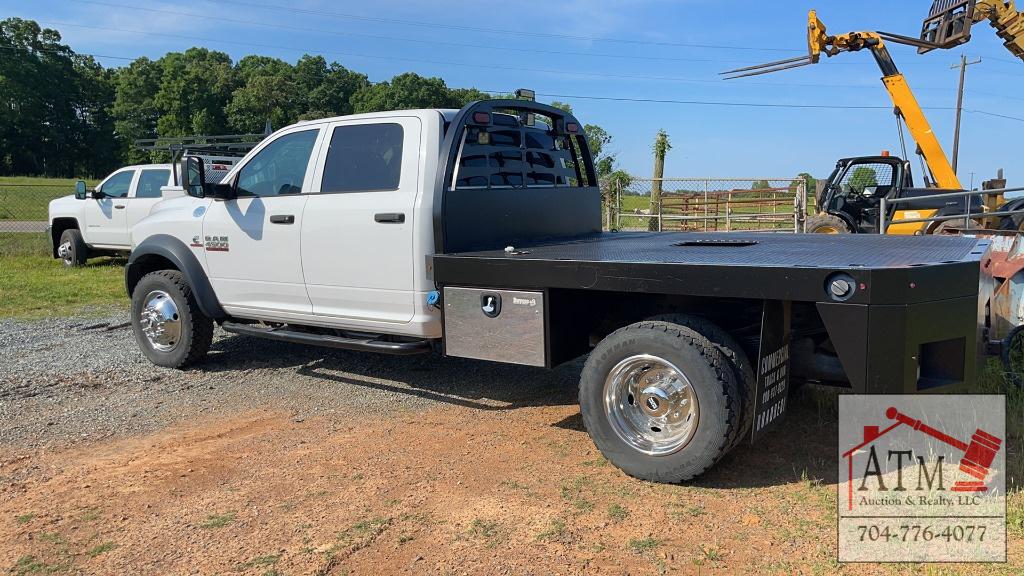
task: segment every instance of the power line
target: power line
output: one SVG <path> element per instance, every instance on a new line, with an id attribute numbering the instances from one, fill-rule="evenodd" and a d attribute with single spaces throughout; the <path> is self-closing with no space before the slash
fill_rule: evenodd
<path id="1" fill-rule="evenodd" d="M 400 57 L 342 51 L 315 49 L 214 38 L 209 38 L 143 30 L 138 30 L 88 25 L 48 20 L 39 21 L 48 25 L 152 36 L 158 36 L 199 42 L 228 44 L 301 53 L 315 53 L 356 58 L 365 58 L 386 61 L 398 61 L 489 70 L 494 70 L 498 65 L 502 70 L 583 77 L 673 82 L 695 84 L 722 85 L 721 79 L 702 79 L 667 76 L 658 76 L 630 74 L 617 74 L 523 67 L 491 64 L 480 64 Z M 760 86 L 778 86 L 823 87 L 822 83 L 759 83 Z M 865 87 L 860 85 L 833 85 L 842 88 L 860 88 Z"/>
<path id="2" fill-rule="evenodd" d="M 551 98 L 625 102 L 682 105 L 736 107 L 764 108 L 801 109 L 854 110 L 892 110 L 892 106 L 846 105 L 772 103 L 709 101 L 664 99 L 620 97 L 572 95 L 544 93 L 538 93 L 535 95 Z M 964 108 L 964 112 L 1017 121 L 1024 122 L 1024 118 L 985 111 L 986 110 Z M 945 106 L 922 106 L 922 110 L 949 111 L 956 108 Z M 493 91 L 483 91 L 490 94 L 506 94 L 509 92 Z"/>
<path id="3" fill-rule="evenodd" d="M 57 50 L 53 50 L 34 48 L 31 52 L 61 55 L 69 57 L 80 56 L 85 56 L 95 58 L 102 58 L 123 60 L 128 61 L 132 61 L 138 59 L 138 57 L 132 57 L 108 55 L 85 53 L 74 51 L 67 53 Z M 24 50 L 22 48 L 15 46 L 0 46 L 0 50 L 20 52 Z"/>
<path id="4" fill-rule="evenodd" d="M 366 16 L 323 10 L 292 7 L 234 0 L 203 0 L 216 4 L 231 4 L 260 9 L 331 17 L 335 18 L 403 25 L 407 26 L 466 31 L 494 34 L 565 39 L 667 47 L 676 47 L 783 52 L 800 52 L 804 50 L 777 48 L 758 46 L 742 46 L 676 42 L 651 41 L 632 39 L 600 37 L 542 32 L 489 28 L 451 24 Z"/>
<path id="5" fill-rule="evenodd" d="M 175 10 L 139 6 L 96 0 L 75 0 L 82 3 L 156 13 L 169 14 L 232 23 L 258 26 L 307 33 L 311 32 L 339 36 L 367 38 L 382 40 L 446 46 L 454 47 L 541 54 L 611 58 L 647 61 L 691 62 L 743 62 L 735 59 L 709 59 L 634 55 L 555 50 L 501 46 L 486 44 L 456 42 L 383 35 L 343 30 L 315 28 L 234 18 L 228 18 Z"/>

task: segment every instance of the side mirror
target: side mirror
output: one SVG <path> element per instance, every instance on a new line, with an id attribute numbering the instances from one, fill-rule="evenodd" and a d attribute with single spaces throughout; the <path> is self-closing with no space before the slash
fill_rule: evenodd
<path id="1" fill-rule="evenodd" d="M 75 188 L 75 198 L 81 200 L 85 200 L 88 196 L 86 182 L 83 180 L 77 180 Z"/>
<path id="2" fill-rule="evenodd" d="M 188 195 L 197 198 L 205 198 L 205 169 L 204 164 L 201 158 L 194 156 L 187 156 L 182 159 L 180 172 L 183 176 L 182 186 Z"/>
<path id="3" fill-rule="evenodd" d="M 230 200 L 236 197 L 234 185 L 231 183 L 218 183 L 213 185 L 212 186 L 212 195 L 215 200 Z"/>

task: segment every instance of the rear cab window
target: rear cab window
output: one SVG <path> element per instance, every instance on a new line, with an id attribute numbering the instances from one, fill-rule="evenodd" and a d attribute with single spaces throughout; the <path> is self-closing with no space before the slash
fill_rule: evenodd
<path id="1" fill-rule="evenodd" d="M 162 198 L 161 188 L 169 184 L 170 176 L 170 169 L 142 169 L 136 188 L 135 198 Z"/>
<path id="2" fill-rule="evenodd" d="M 402 125 L 397 123 L 375 123 L 337 126 L 332 130 L 321 183 L 321 193 L 341 193 L 391 191 L 398 190 L 401 184 L 404 132 Z"/>

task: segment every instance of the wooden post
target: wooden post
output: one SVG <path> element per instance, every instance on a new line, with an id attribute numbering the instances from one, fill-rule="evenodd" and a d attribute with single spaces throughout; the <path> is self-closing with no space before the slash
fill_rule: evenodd
<path id="1" fill-rule="evenodd" d="M 667 134 L 664 130 L 659 130 L 654 145 L 654 171 L 652 184 L 649 226 L 649 231 L 661 231 L 661 199 L 664 174 L 664 166 L 667 153 L 671 148 Z"/>

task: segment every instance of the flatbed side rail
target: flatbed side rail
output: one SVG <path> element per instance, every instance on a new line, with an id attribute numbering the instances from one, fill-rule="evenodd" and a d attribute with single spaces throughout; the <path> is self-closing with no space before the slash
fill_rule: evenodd
<path id="1" fill-rule="evenodd" d="M 1008 188 L 985 190 L 960 191 L 930 195 L 926 198 L 933 200 L 947 199 L 951 200 L 964 199 L 964 211 L 945 215 L 920 218 L 888 219 L 888 213 L 890 207 L 922 200 L 920 197 L 894 198 L 882 198 L 880 204 L 880 219 L 879 234 L 886 234 L 892 224 L 903 224 L 933 222 L 942 222 L 966 219 L 969 223 L 971 219 L 1001 217 L 1012 217 L 1024 215 L 1024 208 L 1018 209 L 995 211 L 972 211 L 971 197 L 980 196 L 998 196 L 1016 192 L 1024 192 L 1024 186 L 1016 188 Z"/>

